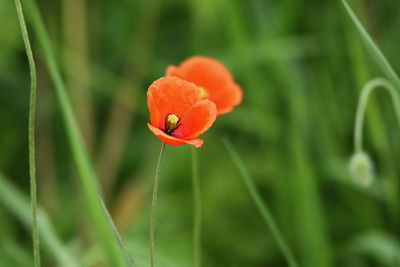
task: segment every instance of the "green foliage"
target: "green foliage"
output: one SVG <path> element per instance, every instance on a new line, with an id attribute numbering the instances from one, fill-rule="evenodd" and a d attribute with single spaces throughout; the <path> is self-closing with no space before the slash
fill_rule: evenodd
<path id="1" fill-rule="evenodd" d="M 39 203 L 41 208 L 39 221 L 43 266 L 97 266 L 107 259 L 98 240 L 99 234 L 83 196 L 82 169 L 77 168 L 74 159 L 83 155 L 83 166 L 92 165 L 97 175 L 92 184 L 100 184 L 105 202 L 137 266 L 148 266 L 148 237 L 150 217 L 151 189 L 160 141 L 146 128 L 147 117 L 146 90 L 151 82 L 163 75 L 167 64 L 178 64 L 185 58 L 198 53 L 213 56 L 225 63 L 244 90 L 243 103 L 228 114 L 219 117 L 212 128 L 202 136 L 206 144 L 198 151 L 202 212 L 202 265 L 206 267 L 223 266 L 286 266 L 286 261 L 270 230 L 265 225 L 221 141 L 222 135 L 229 138 L 275 220 L 300 266 L 396 266 L 400 220 L 399 205 L 400 141 L 390 98 L 378 92 L 367 107 L 363 146 L 374 161 L 375 180 L 370 187 L 364 188 L 354 183 L 348 171 L 348 161 L 353 152 L 353 127 L 359 92 L 368 80 L 383 74 L 399 89 L 396 71 L 400 61 L 396 40 L 400 14 L 397 1 L 351 1 L 345 9 L 340 1 L 296 0 L 271 1 L 207 0 L 95 1 L 60 0 L 56 1 L 37 1 L 49 38 L 47 45 L 54 51 L 48 70 L 49 55 L 43 48 L 43 40 L 34 23 L 27 23 L 38 72 L 38 99 L 36 153 Z M 8 177 L 0 176 L 0 266 L 29 266 L 33 259 L 30 235 L 29 181 L 27 127 L 29 100 L 29 72 L 13 1 L 0 1 L 0 170 Z M 191 148 L 186 146 L 167 146 L 161 170 L 157 211 L 156 244 L 157 266 L 192 266 L 193 203 L 190 156 Z M 72 135 L 82 133 L 83 140 L 70 149 L 71 125 L 65 127 L 62 116 L 77 122 L 79 128 L 72 130 Z M 70 114 L 65 115 L 65 104 L 58 103 L 60 85 L 70 101 Z M 84 146 L 88 156 L 79 152 Z M 105 214 L 98 212 L 96 222 Z M 23 6 L 36 1 L 22 1 Z M 96 187 L 91 196 L 97 196 Z"/>

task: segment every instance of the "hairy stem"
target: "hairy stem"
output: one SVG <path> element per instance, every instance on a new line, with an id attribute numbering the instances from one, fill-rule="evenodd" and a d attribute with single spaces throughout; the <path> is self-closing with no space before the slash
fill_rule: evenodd
<path id="1" fill-rule="evenodd" d="M 193 232 L 193 245 L 194 267 L 201 267 L 201 224 L 202 216 L 201 195 L 199 173 L 198 157 L 197 153 L 196 148 L 192 148 L 192 167 L 193 189 L 193 197 L 194 209 Z"/>
<path id="2" fill-rule="evenodd" d="M 15 0 L 16 7 L 23 40 L 28 60 L 30 71 L 30 77 L 31 81 L 30 88 L 30 100 L 29 111 L 28 132 L 29 154 L 29 162 L 30 184 L 30 189 L 32 212 L 32 234 L 33 242 L 34 262 L 34 266 L 37 267 L 41 266 L 40 256 L 40 252 L 39 235 L 37 221 L 37 186 L 36 182 L 35 149 L 35 122 L 36 100 L 37 89 L 36 78 L 36 69 L 32 51 L 27 30 L 23 12 L 20 0 Z"/>
<path id="3" fill-rule="evenodd" d="M 159 182 L 160 172 L 160 167 L 165 148 L 165 144 L 163 141 L 162 143 L 157 164 L 155 178 L 153 190 L 152 202 L 151 211 L 150 232 L 150 267 L 154 267 L 154 233 L 156 214 L 156 210 L 157 198 Z"/>

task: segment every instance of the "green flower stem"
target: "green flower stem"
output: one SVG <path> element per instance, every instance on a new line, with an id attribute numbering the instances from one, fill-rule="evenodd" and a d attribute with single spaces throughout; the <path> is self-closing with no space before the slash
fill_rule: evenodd
<path id="1" fill-rule="evenodd" d="M 160 172 L 160 168 L 165 148 L 165 144 L 163 141 L 162 143 L 157 164 L 155 178 L 153 190 L 152 202 L 151 211 L 150 232 L 150 267 L 154 267 L 154 234 L 156 215 L 156 211 L 157 197 L 159 184 Z"/>
<path id="2" fill-rule="evenodd" d="M 98 237 L 104 252 L 107 256 L 111 265 L 117 267 L 130 265 L 128 258 L 120 247 L 117 238 L 112 229 L 112 222 L 108 220 L 99 197 L 99 188 L 96 177 L 84 147 L 77 124 L 72 111 L 70 102 L 68 98 L 65 86 L 52 49 L 51 44 L 35 1 L 31 0 L 24 0 L 28 14 L 40 46 L 42 49 L 52 79 L 55 85 L 56 96 L 59 102 L 64 122 L 72 152 L 79 175 L 81 186 L 91 222 Z"/>
<path id="3" fill-rule="evenodd" d="M 192 167 L 193 189 L 193 198 L 194 208 L 193 231 L 193 247 L 194 267 L 201 267 L 201 226 L 202 216 L 201 195 L 200 184 L 199 173 L 198 156 L 196 148 L 192 148 Z"/>
<path id="4" fill-rule="evenodd" d="M 299 267 L 293 255 L 285 241 L 274 219 L 267 206 L 260 195 L 247 169 L 244 164 L 239 155 L 229 140 L 225 138 L 223 142 L 227 150 L 235 165 L 239 171 L 248 190 L 252 198 L 263 218 L 267 226 L 271 231 L 273 236 L 277 242 L 287 262 L 290 267 Z"/>
<path id="5" fill-rule="evenodd" d="M 362 143 L 363 137 L 363 128 L 366 106 L 370 95 L 375 89 L 382 88 L 386 89 L 390 95 L 393 102 L 394 107 L 397 119 L 400 127 L 400 96 L 398 92 L 392 85 L 392 84 L 385 79 L 381 78 L 375 78 L 367 83 L 362 90 L 359 102 L 357 107 L 355 127 L 354 130 L 354 144 L 355 152 L 359 152 L 363 151 Z"/>
<path id="6" fill-rule="evenodd" d="M 15 0 L 16 7 L 23 40 L 28 60 L 30 71 L 30 77 L 31 81 L 30 88 L 30 100 L 29 111 L 28 132 L 29 154 L 29 162 L 30 184 L 30 189 L 32 212 L 32 233 L 33 243 L 34 265 L 36 267 L 41 266 L 40 255 L 40 250 L 39 235 L 37 221 L 37 185 L 36 181 L 35 138 L 35 119 L 36 103 L 37 85 L 36 68 L 30 43 L 22 8 L 20 0 Z"/>

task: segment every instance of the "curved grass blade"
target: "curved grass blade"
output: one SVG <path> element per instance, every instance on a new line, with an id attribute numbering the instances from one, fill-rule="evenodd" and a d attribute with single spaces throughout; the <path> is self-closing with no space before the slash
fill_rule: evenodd
<path id="1" fill-rule="evenodd" d="M 55 86 L 56 96 L 59 102 L 61 111 L 67 134 L 79 176 L 84 198 L 93 227 L 104 251 L 113 266 L 129 266 L 132 264 L 126 259 L 130 257 L 125 254 L 118 241 L 121 237 L 117 237 L 110 222 L 99 198 L 100 189 L 94 172 L 85 149 L 76 121 L 74 117 L 63 79 L 59 70 L 51 44 L 35 1 L 31 0 L 24 0 L 25 6 L 40 46 L 42 49 L 50 74 Z"/>
<path id="2" fill-rule="evenodd" d="M 31 84 L 30 85 L 30 95 L 29 114 L 28 129 L 29 163 L 30 185 L 31 204 L 32 210 L 31 212 L 32 216 L 32 235 L 33 243 L 34 265 L 36 267 L 41 267 L 40 254 L 40 249 L 39 236 L 37 224 L 37 192 L 35 150 L 35 122 L 36 100 L 37 85 L 36 68 L 30 43 L 23 12 L 20 0 L 15 0 L 15 3 L 19 22 L 23 40 L 29 64 Z"/>
<path id="3" fill-rule="evenodd" d="M 76 267 L 80 266 L 76 260 L 64 246 L 57 235 L 46 213 L 38 207 L 37 211 L 38 231 L 41 237 L 44 249 L 52 253 L 49 253 L 54 256 L 58 266 L 65 267 Z M 0 202 L 28 229 L 32 227 L 32 222 L 30 216 L 30 206 L 29 199 L 13 185 L 9 181 L 1 172 L 0 175 Z"/>
<path id="4" fill-rule="evenodd" d="M 248 171 L 240 157 L 230 141 L 224 137 L 223 142 L 233 162 L 237 168 L 253 200 L 265 222 L 267 226 L 271 231 L 289 266 L 294 267 L 299 267 L 293 255 L 285 241 L 275 221 L 266 204 L 263 200 L 254 183 Z"/>
<path id="5" fill-rule="evenodd" d="M 348 4 L 346 0 L 342 0 L 342 3 L 360 35 L 364 44 L 369 52 L 383 72 L 400 92 L 400 80 L 398 76 L 389 62 L 379 48 L 372 39 L 359 20 L 351 8 Z"/>

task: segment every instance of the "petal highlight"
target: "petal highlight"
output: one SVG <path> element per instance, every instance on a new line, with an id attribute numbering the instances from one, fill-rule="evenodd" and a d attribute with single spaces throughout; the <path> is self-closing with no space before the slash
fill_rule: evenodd
<path id="1" fill-rule="evenodd" d="M 205 99 L 203 99 L 198 101 L 195 105 L 193 105 L 191 109 L 187 111 L 185 115 L 181 120 L 181 125 L 174 133 L 176 136 L 188 138 L 194 138 L 198 136 L 208 130 L 216 119 L 216 107 L 214 103 Z"/>

